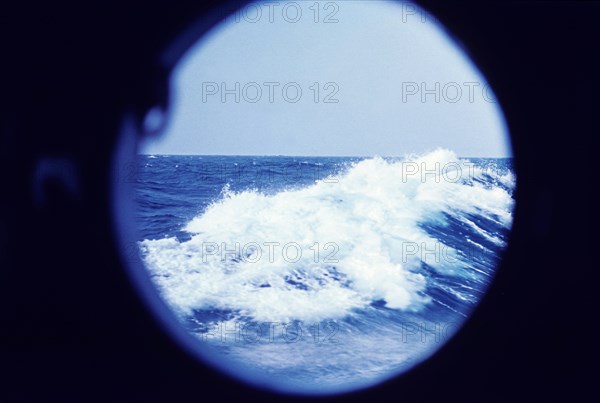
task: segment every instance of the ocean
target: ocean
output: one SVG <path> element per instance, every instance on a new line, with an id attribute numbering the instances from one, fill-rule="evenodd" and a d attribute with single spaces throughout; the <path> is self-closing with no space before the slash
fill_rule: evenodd
<path id="1" fill-rule="evenodd" d="M 339 157 L 138 155 L 135 189 L 140 254 L 156 287 L 185 328 L 221 356 L 298 390 L 319 391 L 366 386 L 406 371 L 435 352 L 458 330 L 483 295 L 492 280 L 511 227 L 514 202 L 515 177 L 511 158 L 459 158 L 452 151 L 440 149 L 428 153 L 395 158 Z"/>

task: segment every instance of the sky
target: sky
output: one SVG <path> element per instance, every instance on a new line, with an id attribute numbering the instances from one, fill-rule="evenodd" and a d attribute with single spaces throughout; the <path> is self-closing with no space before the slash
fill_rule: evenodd
<path id="1" fill-rule="evenodd" d="M 297 1 L 260 2 L 251 4 L 225 20 L 191 48 L 179 62 L 171 77 L 172 102 L 169 121 L 159 137 L 139 145 L 141 154 L 346 156 L 399 156 L 430 151 L 440 147 L 449 149 L 464 157 L 506 157 L 512 155 L 505 120 L 491 88 L 465 53 L 431 15 L 407 2 L 353 0 L 330 2 Z"/>

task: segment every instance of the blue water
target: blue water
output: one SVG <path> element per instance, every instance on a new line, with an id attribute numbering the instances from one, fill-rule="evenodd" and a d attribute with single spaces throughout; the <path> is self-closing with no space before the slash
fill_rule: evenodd
<path id="1" fill-rule="evenodd" d="M 350 164 L 362 159 L 358 157 L 277 157 L 211 156 L 154 156 L 138 155 L 137 174 L 138 214 L 136 218 L 141 236 L 140 240 L 147 239 L 156 239 L 173 236 L 186 238 L 186 233 L 181 232 L 181 228 L 193 218 L 204 211 L 209 204 L 220 197 L 224 186 L 228 185 L 232 191 L 255 189 L 271 195 L 279 190 L 307 186 L 319 180 L 341 171 Z"/>
<path id="2" fill-rule="evenodd" d="M 401 158 L 324 157 L 178 156 L 138 156 L 136 195 L 140 251 L 150 274 L 164 298 L 188 330 L 223 355 L 301 388 L 313 390 L 372 383 L 407 369 L 433 353 L 459 328 L 489 286 L 512 224 L 514 176 L 511 159 L 459 159 L 450 151 L 438 150 L 428 154 Z"/>

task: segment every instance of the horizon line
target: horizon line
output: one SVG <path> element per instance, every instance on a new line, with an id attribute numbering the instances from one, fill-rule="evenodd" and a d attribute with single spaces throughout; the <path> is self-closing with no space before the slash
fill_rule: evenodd
<path id="1" fill-rule="evenodd" d="M 277 154 L 234 154 L 236 155 L 228 154 L 173 154 L 151 153 L 135 153 L 139 156 L 174 156 L 178 157 L 185 156 L 210 157 L 291 157 L 314 158 L 373 158 L 377 157 L 384 158 L 403 158 L 412 154 L 398 155 L 381 155 L 377 154 L 373 155 L 299 155 Z M 513 156 L 458 156 L 458 158 L 479 158 L 502 159 L 511 159 L 515 157 Z M 411 153 L 420 155 L 426 153 Z"/>

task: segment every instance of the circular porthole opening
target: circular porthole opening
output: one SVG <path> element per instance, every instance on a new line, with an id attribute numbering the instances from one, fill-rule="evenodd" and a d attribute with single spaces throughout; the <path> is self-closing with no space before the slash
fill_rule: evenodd
<path id="1" fill-rule="evenodd" d="M 135 125 L 126 121 L 116 158 L 115 217 L 128 268 L 143 297 L 166 328 L 191 354 L 243 381 L 272 390 L 298 394 L 332 394 L 366 388 L 406 372 L 436 352 L 461 327 L 489 287 L 505 247 L 512 222 L 515 181 L 508 129 L 499 104 L 483 75 L 434 17 L 413 3 L 389 1 L 291 2 L 250 3 L 225 19 L 187 51 L 172 73 L 173 102 L 169 118 L 160 136 L 136 141 Z M 165 112 L 153 110 L 146 120 L 147 127 L 162 128 Z"/>

